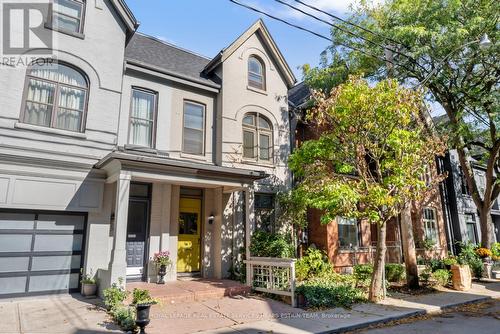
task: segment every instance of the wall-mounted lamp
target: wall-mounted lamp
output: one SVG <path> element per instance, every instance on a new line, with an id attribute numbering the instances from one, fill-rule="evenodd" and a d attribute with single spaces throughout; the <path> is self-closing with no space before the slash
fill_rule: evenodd
<path id="1" fill-rule="evenodd" d="M 212 213 L 208 218 L 208 222 L 210 225 L 213 224 L 215 217 Z"/>

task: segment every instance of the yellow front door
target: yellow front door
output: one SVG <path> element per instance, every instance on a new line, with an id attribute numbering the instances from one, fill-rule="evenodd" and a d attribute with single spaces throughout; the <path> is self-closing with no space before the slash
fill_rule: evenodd
<path id="1" fill-rule="evenodd" d="M 180 199 L 178 245 L 177 270 L 179 272 L 193 272 L 200 271 L 200 251 L 201 241 L 200 237 L 201 223 L 201 199 L 182 198 Z"/>

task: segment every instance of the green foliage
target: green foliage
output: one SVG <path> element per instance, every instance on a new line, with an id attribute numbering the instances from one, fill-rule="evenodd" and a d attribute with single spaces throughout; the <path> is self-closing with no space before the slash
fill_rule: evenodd
<path id="1" fill-rule="evenodd" d="M 320 308 L 327 307 L 345 307 L 347 308 L 358 302 L 362 302 L 366 299 L 363 291 L 348 284 L 337 283 L 337 282 L 324 278 L 312 278 L 306 281 L 305 281 L 297 288 L 297 292 L 303 294 L 309 307 L 316 307 Z"/>
<path id="2" fill-rule="evenodd" d="M 491 246 L 492 258 L 495 259 L 500 260 L 500 242 L 496 242 Z"/>
<path id="3" fill-rule="evenodd" d="M 133 305 L 144 304 L 155 304 L 158 302 L 153 298 L 151 296 L 149 290 L 145 289 L 141 289 L 135 288 L 134 289 L 132 293 L 133 298 L 132 303 Z"/>
<path id="4" fill-rule="evenodd" d="M 295 264 L 296 276 L 299 281 L 302 281 L 312 277 L 316 277 L 324 275 L 329 273 L 333 273 L 333 268 L 324 252 L 315 248 L 307 248 L 306 255 L 299 259 Z"/>
<path id="5" fill-rule="evenodd" d="M 373 265 L 371 264 L 359 264 L 354 266 L 353 271 L 353 275 L 356 281 L 356 285 L 368 286 L 370 282 L 373 272 Z"/>
<path id="6" fill-rule="evenodd" d="M 292 191 L 278 193 L 277 198 L 278 205 L 280 209 L 280 213 L 277 217 L 278 224 L 286 226 L 291 224 L 294 226 L 299 227 L 303 227 L 307 226 L 307 207 L 302 199 L 302 195 L 300 192 L 292 190 Z"/>
<path id="7" fill-rule="evenodd" d="M 451 272 L 445 269 L 439 269 L 432 273 L 432 277 L 436 282 L 437 284 L 441 286 L 445 286 L 449 283 L 451 276 Z"/>
<path id="8" fill-rule="evenodd" d="M 445 266 L 449 266 L 458 264 L 458 262 L 457 258 L 451 255 L 449 255 L 449 256 L 444 259 L 443 258 L 443 263 Z"/>
<path id="9" fill-rule="evenodd" d="M 83 268 L 80 269 L 81 276 L 81 280 L 79 281 L 83 284 L 97 284 L 97 280 L 93 274 L 92 270 L 91 269 L 90 273 L 86 274 L 83 273 Z"/>
<path id="10" fill-rule="evenodd" d="M 128 296 L 128 292 L 122 288 L 122 287 L 115 283 L 113 283 L 111 287 L 108 288 L 103 290 L 104 301 L 105 305 L 108 310 L 112 310 L 118 306 L 120 306 L 127 297 Z"/>
<path id="11" fill-rule="evenodd" d="M 125 306 L 121 304 L 111 310 L 110 313 L 113 318 L 123 331 L 129 331 L 134 332 L 136 327 L 135 321 L 136 317 L 136 313 L 134 307 Z"/>
<path id="12" fill-rule="evenodd" d="M 266 257 L 289 258 L 294 257 L 295 251 L 294 247 L 289 236 L 284 235 L 275 233 L 270 233 L 263 231 L 257 231 L 252 235 L 250 247 L 250 251 L 252 256 L 261 257 Z"/>
<path id="13" fill-rule="evenodd" d="M 483 262 L 476 252 L 475 250 L 476 246 L 474 244 L 466 242 L 468 243 L 459 243 L 460 248 L 460 252 L 457 258 L 459 264 L 463 265 L 468 264 L 475 278 L 481 279 L 483 274 L 484 270 Z"/>
<path id="14" fill-rule="evenodd" d="M 419 277 L 421 281 L 427 284 L 428 284 L 430 279 L 432 276 L 432 271 L 430 267 L 428 266 L 426 266 L 426 267 L 421 273 Z"/>
<path id="15" fill-rule="evenodd" d="M 399 282 L 405 279 L 406 275 L 406 270 L 404 265 L 397 263 L 389 263 L 385 265 L 385 270 L 386 280 L 390 282 Z"/>

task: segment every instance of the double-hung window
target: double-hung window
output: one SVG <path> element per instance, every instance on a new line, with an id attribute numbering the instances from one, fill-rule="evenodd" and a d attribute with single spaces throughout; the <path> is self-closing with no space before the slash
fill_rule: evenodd
<path id="1" fill-rule="evenodd" d="M 258 229 L 263 230 L 269 232 L 275 232 L 275 218 L 274 213 L 275 199 L 274 194 L 259 193 L 255 193 L 254 206 L 256 225 Z"/>
<path id="2" fill-rule="evenodd" d="M 133 145 L 148 147 L 154 147 L 155 119 L 157 100 L 157 94 L 154 92 L 138 88 L 132 88 L 132 96 L 130 116 L 129 139 L 129 143 Z"/>
<path id="3" fill-rule="evenodd" d="M 85 6 L 85 2 L 78 0 L 53 0 L 52 14 L 51 19 L 52 20 L 51 25 L 55 30 L 65 31 L 73 33 L 82 34 L 83 32 L 83 21 Z"/>
<path id="4" fill-rule="evenodd" d="M 22 114 L 22 122 L 41 126 L 54 128 L 77 132 L 82 132 L 84 127 L 84 122 L 87 105 L 87 98 L 89 85 L 85 76 L 79 71 L 72 67 L 59 63 L 36 63 L 30 69 L 27 74 L 25 93 L 25 97 Z"/>
<path id="5" fill-rule="evenodd" d="M 475 215 L 473 214 L 464 214 L 465 218 L 467 237 L 468 241 L 473 244 L 477 244 L 478 242 L 476 227 L 476 222 Z"/>
<path id="6" fill-rule="evenodd" d="M 336 221 L 338 226 L 338 235 L 339 247 L 344 248 L 359 247 L 359 239 L 358 224 L 357 219 L 353 218 L 337 217 Z"/>
<path id="7" fill-rule="evenodd" d="M 185 101 L 184 104 L 183 136 L 183 152 L 189 154 L 202 155 L 204 154 L 205 122 L 205 106 L 198 103 Z"/>
<path id="8" fill-rule="evenodd" d="M 424 225 L 425 239 L 434 243 L 434 244 L 438 244 L 438 236 L 437 219 L 436 210 L 433 208 L 424 208 L 423 211 L 423 221 Z"/>
<path id="9" fill-rule="evenodd" d="M 243 119 L 243 157 L 247 159 L 253 159 L 259 161 L 264 161 L 271 162 L 273 158 L 273 133 L 271 124 L 267 118 L 257 113 L 249 113 Z"/>
<path id="10" fill-rule="evenodd" d="M 265 90 L 265 68 L 261 60 L 255 56 L 250 56 L 248 60 L 248 85 L 251 87 L 256 88 L 261 90 Z"/>

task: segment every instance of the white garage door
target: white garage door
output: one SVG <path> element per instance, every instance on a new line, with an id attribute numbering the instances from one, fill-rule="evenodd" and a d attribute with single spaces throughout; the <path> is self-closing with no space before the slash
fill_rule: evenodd
<path id="1" fill-rule="evenodd" d="M 5 297 L 39 294 L 65 293 L 77 291 L 79 286 L 79 274 L 83 259 L 82 253 L 86 218 L 80 214 L 31 212 L 0 212 L 0 298 Z"/>

